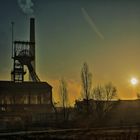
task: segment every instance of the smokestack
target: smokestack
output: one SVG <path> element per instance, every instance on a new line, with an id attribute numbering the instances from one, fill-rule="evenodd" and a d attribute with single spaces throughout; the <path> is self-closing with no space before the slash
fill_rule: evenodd
<path id="1" fill-rule="evenodd" d="M 35 72 L 35 19 L 34 18 L 30 18 L 30 40 L 31 44 L 30 47 L 30 51 L 33 56 L 34 60 L 33 58 L 32 65 Z M 29 79 L 30 79 L 30 78 L 29 77 Z"/>
<path id="2" fill-rule="evenodd" d="M 30 18 L 30 42 L 36 43 L 35 42 L 35 19 L 34 18 Z"/>

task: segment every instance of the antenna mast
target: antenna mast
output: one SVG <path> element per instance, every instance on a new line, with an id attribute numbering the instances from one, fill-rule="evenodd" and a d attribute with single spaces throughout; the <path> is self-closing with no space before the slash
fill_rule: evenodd
<path id="1" fill-rule="evenodd" d="M 11 22 L 12 28 L 12 59 L 14 55 L 13 53 L 14 45 L 13 47 L 14 43 L 14 22 Z"/>

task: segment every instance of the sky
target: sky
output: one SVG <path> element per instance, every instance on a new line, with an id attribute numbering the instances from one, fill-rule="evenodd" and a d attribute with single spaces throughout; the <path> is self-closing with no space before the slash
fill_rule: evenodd
<path id="1" fill-rule="evenodd" d="M 81 87 L 81 81 L 80 76 L 81 68 L 84 62 L 87 62 L 89 69 L 93 76 L 93 87 L 111 82 L 115 85 L 118 91 L 118 99 L 136 99 L 136 93 L 140 92 L 140 83 L 134 86 L 130 82 L 131 77 L 135 77 L 140 80 L 140 21 L 140 1 L 136 0 L 62 0 L 33 0 L 25 8 L 25 1 L 27 0 L 1 0 L 0 9 L 0 80 L 10 80 L 10 73 L 12 68 L 11 49 L 11 21 L 14 21 L 14 40 L 29 40 L 29 17 L 35 17 L 36 27 L 36 61 L 37 73 L 41 80 L 42 81 L 46 81 L 53 86 L 53 96 L 55 101 L 58 101 L 58 93 L 59 81 L 63 76 L 68 84 L 68 91 L 71 105 L 75 99 L 80 99 Z M 19 1 L 23 4 L 19 5 Z"/>

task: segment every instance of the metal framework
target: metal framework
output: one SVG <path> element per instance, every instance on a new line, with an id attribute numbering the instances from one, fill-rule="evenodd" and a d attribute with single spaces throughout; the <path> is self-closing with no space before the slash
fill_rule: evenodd
<path id="1" fill-rule="evenodd" d="M 11 77 L 12 81 L 17 82 L 23 82 L 24 80 L 24 76 L 26 73 L 26 71 L 24 69 L 25 64 L 28 68 L 29 73 L 31 77 L 31 80 L 34 82 L 39 82 L 40 80 L 35 71 L 33 65 L 32 67 L 32 63 L 35 59 L 34 53 L 32 53 L 30 48 L 34 45 L 34 42 L 22 41 L 14 41 L 13 54 L 13 69 L 11 73 Z"/>

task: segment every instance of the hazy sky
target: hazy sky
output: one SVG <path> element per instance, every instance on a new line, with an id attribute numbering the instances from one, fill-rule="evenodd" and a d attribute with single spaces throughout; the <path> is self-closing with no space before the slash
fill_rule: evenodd
<path id="1" fill-rule="evenodd" d="M 58 80 L 63 77 L 68 81 L 69 95 L 71 98 L 71 102 L 73 102 L 75 98 L 79 98 L 80 92 L 80 73 L 82 64 L 86 61 L 89 66 L 89 68 L 93 75 L 93 87 L 99 84 L 104 84 L 111 81 L 118 89 L 119 98 L 124 99 L 134 99 L 136 96 L 136 92 L 140 92 L 140 83 L 135 87 L 130 84 L 130 79 L 134 76 L 140 80 L 140 5 L 140 1 L 136 0 L 32 0 L 32 9 L 24 9 L 31 13 L 30 16 L 24 13 L 18 3 L 18 0 L 1 0 L 0 9 L 0 80 L 10 80 L 10 72 L 12 67 L 11 52 L 11 21 L 15 21 L 15 40 L 29 40 L 29 17 L 33 15 L 36 19 L 36 47 L 37 73 L 42 81 L 48 81 L 54 88 L 53 93 L 56 99 L 57 97 Z M 20 1 L 24 3 L 24 0 Z M 25 8 L 23 3 L 23 8 Z"/>

